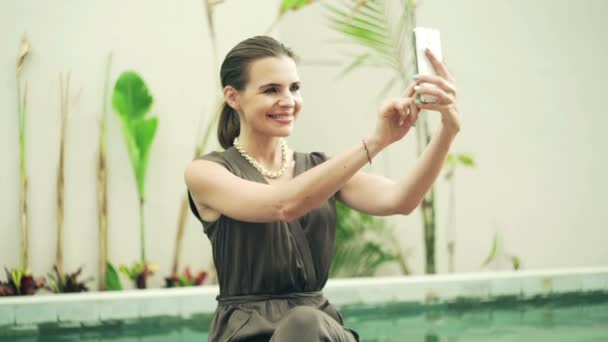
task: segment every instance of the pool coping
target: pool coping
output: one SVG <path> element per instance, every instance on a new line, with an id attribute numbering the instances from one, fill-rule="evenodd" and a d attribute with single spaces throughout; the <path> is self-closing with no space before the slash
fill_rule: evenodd
<path id="1" fill-rule="evenodd" d="M 339 307 L 354 305 L 393 303 L 438 304 L 467 300 L 484 301 L 507 297 L 519 300 L 563 294 L 598 292 L 608 292 L 608 267 L 587 268 L 470 273 L 362 278 L 330 279 L 323 292 L 332 303 Z M 117 292 L 90 292 L 74 294 L 44 294 L 20 297 L 0 297 L 0 335 L 2 330 L 25 331 L 35 329 L 39 324 L 58 323 L 65 325 L 96 324 L 121 320 L 137 319 L 161 316 L 189 317 L 202 314 L 211 315 L 216 309 L 217 285 L 183 288 L 135 290 L 125 290 Z"/>

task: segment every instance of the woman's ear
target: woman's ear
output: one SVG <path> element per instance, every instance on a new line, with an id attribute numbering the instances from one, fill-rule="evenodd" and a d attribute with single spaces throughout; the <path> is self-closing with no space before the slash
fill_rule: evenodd
<path id="1" fill-rule="evenodd" d="M 234 88 L 231 86 L 225 86 L 223 90 L 225 101 L 229 106 L 235 110 L 235 111 L 240 112 L 240 107 L 238 101 L 238 91 Z"/>

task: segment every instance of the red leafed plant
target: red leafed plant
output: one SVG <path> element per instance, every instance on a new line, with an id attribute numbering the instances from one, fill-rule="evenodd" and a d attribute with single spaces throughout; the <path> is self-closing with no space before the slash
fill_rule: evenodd
<path id="1" fill-rule="evenodd" d="M 189 267 L 186 267 L 182 275 L 178 275 L 177 273 L 173 273 L 170 277 L 165 278 L 167 288 L 177 287 L 198 286 L 202 285 L 207 277 L 207 271 L 201 271 L 194 276 L 192 274 Z"/>
<path id="2" fill-rule="evenodd" d="M 41 278 L 35 279 L 31 274 L 30 269 L 13 269 L 10 271 L 5 268 L 7 276 L 7 282 L 0 281 L 0 296 L 9 296 L 32 295 L 39 289 L 45 286 L 45 279 Z"/>

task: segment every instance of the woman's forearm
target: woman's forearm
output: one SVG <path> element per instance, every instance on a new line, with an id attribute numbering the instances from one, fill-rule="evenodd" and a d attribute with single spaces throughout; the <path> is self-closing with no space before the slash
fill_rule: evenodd
<path id="1" fill-rule="evenodd" d="M 367 151 L 362 142 L 344 152 L 309 170 L 287 182 L 277 184 L 276 193 L 282 197 L 282 211 L 281 220 L 290 221 L 298 217 L 319 206 L 330 197 L 340 190 L 345 183 L 368 162 L 368 150 L 370 159 L 378 154 L 387 144 L 375 138 L 364 139 L 367 146 Z"/>
<path id="2" fill-rule="evenodd" d="M 451 145 L 457 133 L 447 129 L 442 125 L 437 131 L 426 148 L 418 159 L 412 171 L 398 183 L 397 189 L 398 193 L 397 197 L 399 212 L 405 214 L 409 214 L 418 206 L 437 178 L 441 170 L 448 153 Z"/>

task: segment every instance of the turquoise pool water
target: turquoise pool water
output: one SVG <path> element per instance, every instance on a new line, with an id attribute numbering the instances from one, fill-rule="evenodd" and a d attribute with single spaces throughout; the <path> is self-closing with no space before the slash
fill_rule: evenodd
<path id="1" fill-rule="evenodd" d="M 551 299 L 539 299 L 522 302 L 506 299 L 489 303 L 462 302 L 450 304 L 428 305 L 396 304 L 377 306 L 351 306 L 342 308 L 346 324 L 359 332 L 363 341 L 423 341 L 427 342 L 448 341 L 511 341 L 515 342 L 538 341 L 608 341 L 608 294 L 560 297 Z M 118 342 L 145 341 L 206 341 L 210 316 L 199 316 L 187 320 L 169 317 L 98 324 L 63 326 L 54 325 L 39 325 L 36 336 L 22 330 L 23 336 L 0 336 L 0 341 L 43 341 L 47 342 L 70 341 L 114 341 Z"/>

